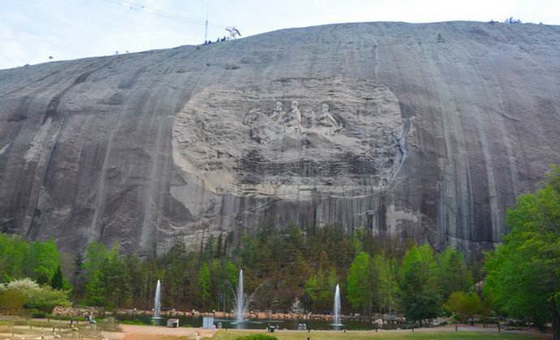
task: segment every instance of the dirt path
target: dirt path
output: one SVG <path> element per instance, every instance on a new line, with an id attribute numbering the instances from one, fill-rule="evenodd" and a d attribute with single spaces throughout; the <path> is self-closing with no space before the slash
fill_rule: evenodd
<path id="1" fill-rule="evenodd" d="M 182 327 L 178 328 L 169 328 L 158 326 L 120 325 L 122 332 L 103 332 L 104 337 L 111 340 L 161 340 L 176 337 L 186 337 L 189 339 L 196 339 L 198 333 L 200 339 L 213 337 L 216 332 L 215 330 L 209 330 L 198 328 L 186 328 Z"/>

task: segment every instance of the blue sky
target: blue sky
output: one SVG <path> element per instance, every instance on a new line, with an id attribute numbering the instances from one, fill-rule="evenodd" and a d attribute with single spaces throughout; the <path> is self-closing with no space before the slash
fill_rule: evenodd
<path id="1" fill-rule="evenodd" d="M 227 1 L 220 0 L 0 0 L 0 69 L 47 62 L 50 55 L 55 60 L 62 60 L 125 53 L 203 43 L 205 35 L 205 21 L 207 11 L 209 20 L 208 38 L 214 40 L 227 34 L 225 27 L 236 26 L 244 37 L 285 28 L 310 26 L 334 23 L 376 21 L 430 22 L 460 20 L 487 21 L 491 19 L 501 21 L 510 16 L 529 22 L 560 25 L 560 0 L 473 0 L 469 1 L 441 0 L 422 1 L 416 0 L 234 0 Z"/>

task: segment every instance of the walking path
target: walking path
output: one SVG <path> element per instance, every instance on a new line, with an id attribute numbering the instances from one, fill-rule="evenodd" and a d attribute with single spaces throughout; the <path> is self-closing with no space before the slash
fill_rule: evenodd
<path id="1" fill-rule="evenodd" d="M 217 330 L 209 330 L 198 328 L 186 328 L 182 327 L 178 328 L 171 328 L 156 326 L 126 325 L 119 325 L 123 332 L 103 332 L 104 338 L 111 340 L 158 340 L 163 336 L 186 336 L 195 340 L 197 333 L 200 338 L 209 338 L 213 337 Z"/>

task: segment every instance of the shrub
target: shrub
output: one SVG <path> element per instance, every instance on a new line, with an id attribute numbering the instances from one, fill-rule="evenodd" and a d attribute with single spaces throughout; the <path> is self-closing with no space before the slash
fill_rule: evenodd
<path id="1" fill-rule="evenodd" d="M 483 313 L 483 307 L 481 301 L 479 297 L 476 293 L 468 293 L 457 291 L 452 293 L 448 301 L 444 304 L 444 308 L 445 308 L 451 311 L 461 319 L 464 321 L 470 319 L 472 323 L 474 315 Z"/>
<path id="2" fill-rule="evenodd" d="M 276 337 L 264 334 L 256 334 L 252 335 L 244 336 L 236 338 L 236 340 L 278 340 Z"/>
<path id="3" fill-rule="evenodd" d="M 129 325 L 146 325 L 146 323 L 139 319 L 136 319 L 132 320 L 120 320 L 121 325 L 122 324 Z"/>
<path id="4" fill-rule="evenodd" d="M 30 309 L 37 309 L 48 314 L 56 306 L 62 306 L 67 307 L 71 305 L 66 291 L 55 290 L 48 286 L 40 286 L 35 282 L 27 278 L 20 280 L 16 280 L 4 285 L 0 285 L 0 294 L 17 294 L 21 296 L 23 300 L 23 307 Z"/>
<path id="5" fill-rule="evenodd" d="M 24 299 L 23 295 L 16 291 L 11 290 L 9 291 L 0 289 L 0 312 L 8 314 L 20 314 L 23 309 Z"/>
<path id="6" fill-rule="evenodd" d="M 48 314 L 44 312 L 36 310 L 31 313 L 32 318 L 39 318 L 43 319 L 48 317 Z"/>

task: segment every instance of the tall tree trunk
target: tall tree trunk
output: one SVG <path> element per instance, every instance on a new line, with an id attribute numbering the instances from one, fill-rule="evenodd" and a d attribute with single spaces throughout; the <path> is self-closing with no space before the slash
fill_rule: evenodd
<path id="1" fill-rule="evenodd" d="M 555 300 L 552 301 L 553 305 L 553 309 L 552 307 L 553 315 L 552 325 L 553 335 L 553 340 L 560 340 L 560 308 L 557 307 L 557 304 Z"/>
<path id="2" fill-rule="evenodd" d="M 560 317 L 557 312 L 552 322 L 553 336 L 553 340 L 560 340 Z"/>

